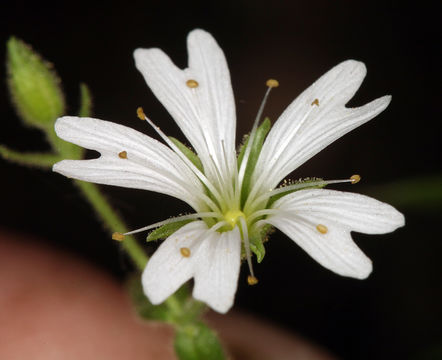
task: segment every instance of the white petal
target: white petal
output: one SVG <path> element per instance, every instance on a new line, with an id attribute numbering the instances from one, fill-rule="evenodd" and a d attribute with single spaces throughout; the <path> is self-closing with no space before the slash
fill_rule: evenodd
<path id="1" fill-rule="evenodd" d="M 330 190 L 313 189 L 298 191 L 288 195 L 275 202 L 273 208 L 280 210 L 278 214 L 270 216 L 266 221 L 277 227 L 293 240 L 311 256 L 323 266 L 341 275 L 364 279 L 369 275 L 372 269 L 371 262 L 352 241 L 350 231 L 354 231 L 372 234 L 377 234 L 390 232 L 404 225 L 404 216 L 391 206 L 366 196 Z M 326 226 L 328 231 L 324 234 L 320 233 L 315 226 L 320 224 Z"/>
<path id="2" fill-rule="evenodd" d="M 168 56 L 158 49 L 137 49 L 134 53 L 136 65 L 144 77 L 149 87 L 170 113 L 192 145 L 200 157 L 209 178 L 213 180 L 216 176 L 215 166 L 219 169 L 222 175 L 232 173 L 234 164 L 235 148 L 235 128 L 236 124 L 235 107 L 229 72 L 223 52 L 210 34 L 201 30 L 193 30 L 188 37 L 189 67 L 183 71 L 174 65 Z M 189 80 L 196 80 L 199 85 L 195 88 L 191 88 L 185 84 Z M 224 152 L 227 156 L 227 161 L 224 160 Z M 226 166 L 230 167 L 226 172 Z"/>
<path id="3" fill-rule="evenodd" d="M 57 120 L 55 127 L 56 132 L 59 137 L 70 142 L 101 153 L 101 158 L 89 160 L 64 160 L 54 165 L 53 170 L 69 177 L 96 183 L 149 190 L 170 195 L 185 201 L 195 208 L 201 203 L 197 195 L 204 193 L 201 184 L 195 175 L 191 172 L 178 155 L 161 143 L 143 134 L 125 126 L 101 120 L 89 118 L 64 117 Z M 120 158 L 119 153 L 125 151 L 128 158 Z"/>
<path id="4" fill-rule="evenodd" d="M 182 227 L 164 241 L 150 259 L 147 264 L 142 276 L 142 283 L 145 294 L 153 304 L 158 304 L 162 302 L 175 292 L 181 285 L 193 276 L 197 267 L 198 258 L 198 254 L 201 244 L 205 241 L 204 237 L 208 229 L 204 222 L 200 221 L 194 221 Z M 181 253 L 180 248 L 188 248 L 190 251 L 190 257 L 184 257 Z"/>
<path id="5" fill-rule="evenodd" d="M 200 256 L 197 271 L 195 274 L 195 286 L 193 292 L 193 297 L 206 303 L 215 310 L 221 313 L 225 313 L 230 309 L 233 304 L 236 291 L 240 267 L 241 247 L 241 239 L 239 230 L 236 226 L 235 229 L 231 231 L 220 233 L 216 232 L 210 237 L 204 240 L 199 256 Z"/>
<path id="6" fill-rule="evenodd" d="M 348 60 L 338 65 L 325 74 L 293 101 L 280 117 L 272 128 L 263 146 L 255 171 L 255 182 L 260 176 L 259 183 L 260 187 L 266 189 L 275 187 L 283 178 L 327 146 L 350 131 L 373 118 L 385 109 L 391 101 L 391 96 L 385 96 L 358 108 L 346 108 L 345 104 L 349 101 L 360 86 L 366 73 L 365 64 L 352 60 Z M 313 104 L 316 98 L 319 105 Z"/>

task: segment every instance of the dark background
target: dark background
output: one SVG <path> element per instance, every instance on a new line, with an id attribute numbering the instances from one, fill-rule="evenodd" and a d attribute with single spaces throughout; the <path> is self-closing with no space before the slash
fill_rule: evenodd
<path id="1" fill-rule="evenodd" d="M 417 5 L 391 1 L 371 2 L 318 0 L 312 1 L 161 2 L 157 1 L 111 2 L 2 2 L 0 40 L 3 45 L 11 34 L 29 43 L 55 66 L 61 78 L 69 105 L 68 114 L 75 114 L 78 107 L 78 84 L 85 81 L 93 91 L 95 117 L 129 125 L 153 136 L 153 131 L 135 119 L 135 107 L 142 105 L 150 117 L 170 135 L 183 138 L 167 113 L 149 90 L 134 66 L 132 51 L 138 47 L 161 47 L 180 67 L 186 64 L 185 37 L 190 30 L 199 27 L 211 32 L 224 50 L 229 63 L 237 105 L 238 139 L 249 130 L 265 90 L 264 83 L 268 77 L 279 79 L 281 86 L 273 92 L 265 112 L 273 121 L 297 95 L 328 69 L 346 59 L 352 58 L 366 62 L 368 75 L 362 87 L 350 105 L 358 106 L 386 94 L 393 94 L 393 101 L 389 108 L 374 120 L 341 139 L 296 171 L 293 178 L 315 176 L 333 179 L 360 173 L 364 181 L 355 187 L 343 185 L 337 189 L 365 193 L 389 201 L 406 215 L 407 226 L 393 233 L 381 236 L 353 235 L 356 242 L 374 262 L 374 271 L 368 280 L 360 281 L 340 277 L 322 268 L 279 232 L 272 235 L 263 264 L 254 267 L 261 282 L 253 288 L 245 284 L 246 270 L 242 274 L 236 300 L 236 308 L 271 320 L 322 345 L 343 359 L 435 358 L 442 347 L 441 321 L 442 315 L 440 205 L 404 204 L 399 199 L 420 188 L 411 187 L 398 194 L 380 196 L 379 187 L 406 179 L 441 174 L 440 92 L 439 17 L 435 2 L 421 2 Z M 25 168 L 0 160 L 1 227 L 37 235 L 40 240 L 88 259 L 122 279 L 131 266 L 96 220 L 91 210 L 68 180 L 56 174 Z M 102 187 L 131 227 L 140 227 L 188 210 L 185 204 L 162 195 L 136 190 Z M 39 132 L 21 125 L 8 100 L 6 83 L 3 79 L 0 89 L 1 126 L 0 143 L 19 150 L 45 150 L 47 146 Z M 4 62 L 6 48 L 1 46 L 0 57 Z M 5 80 L 5 70 L 2 66 L 0 75 Z"/>

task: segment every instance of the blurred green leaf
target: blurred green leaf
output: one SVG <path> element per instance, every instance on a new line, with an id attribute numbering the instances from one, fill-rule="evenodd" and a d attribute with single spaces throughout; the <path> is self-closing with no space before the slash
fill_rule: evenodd
<path id="1" fill-rule="evenodd" d="M 181 360 L 223 360 L 225 357 L 222 347 L 216 334 L 204 324 L 200 323 L 190 325 L 178 328 L 175 337 L 174 345 L 177 356 Z"/>
<path id="2" fill-rule="evenodd" d="M 58 155 L 50 153 L 21 153 L 10 149 L 0 144 L 0 156 L 9 161 L 23 165 L 37 167 L 46 169 L 50 169 L 54 163 L 62 160 L 62 158 Z"/>
<path id="3" fill-rule="evenodd" d="M 438 209 L 442 208 L 442 174 L 436 175 L 400 180 L 388 184 L 371 187 L 365 192 L 384 201 L 396 206 L 425 210 L 432 209 Z"/>
<path id="4" fill-rule="evenodd" d="M 81 117 L 91 117 L 92 115 L 92 105 L 93 105 L 91 92 L 90 91 L 87 85 L 81 82 L 80 87 L 80 107 L 78 115 Z"/>
<path id="5" fill-rule="evenodd" d="M 7 43 L 7 56 L 8 86 L 11 97 L 16 110 L 25 123 L 43 129 L 53 128 L 55 119 L 64 114 L 65 110 L 65 100 L 60 85 L 60 81 L 53 68 L 52 64 L 45 61 L 28 45 L 21 40 L 12 36 Z"/>

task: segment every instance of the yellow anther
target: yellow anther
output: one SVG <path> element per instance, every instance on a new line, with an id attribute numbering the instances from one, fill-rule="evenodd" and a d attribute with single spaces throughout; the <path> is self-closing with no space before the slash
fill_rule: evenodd
<path id="1" fill-rule="evenodd" d="M 359 182 L 361 180 L 361 176 L 356 174 L 354 176 L 353 174 L 350 178 L 351 182 L 351 184 L 355 184 Z"/>
<path id="2" fill-rule="evenodd" d="M 114 232 L 112 235 L 112 239 L 118 241 L 123 241 L 125 236 L 124 234 L 118 232 Z"/>
<path id="3" fill-rule="evenodd" d="M 251 285 L 256 285 L 258 283 L 258 279 L 255 276 L 249 275 L 247 279 L 248 284 Z"/>
<path id="4" fill-rule="evenodd" d="M 316 98 L 311 104 L 312 107 L 314 105 L 319 106 L 319 100 Z"/>
<path id="5" fill-rule="evenodd" d="M 322 234 L 326 234 L 328 232 L 328 228 L 326 226 L 322 224 L 318 224 L 316 227 L 316 228 L 318 231 L 319 232 Z"/>
<path id="6" fill-rule="evenodd" d="M 138 107 L 137 110 L 137 115 L 140 120 L 145 120 L 146 118 L 146 116 L 144 112 L 142 107 Z"/>
<path id="7" fill-rule="evenodd" d="M 275 88 L 279 86 L 279 82 L 277 80 L 273 79 L 268 79 L 266 82 L 266 86 L 270 87 L 271 88 Z"/>
<path id="8" fill-rule="evenodd" d="M 125 151 L 123 151 L 118 154 L 119 158 L 123 159 L 127 159 L 127 152 Z"/>
<path id="9" fill-rule="evenodd" d="M 191 253 L 190 249 L 186 247 L 182 247 L 181 249 L 180 247 L 180 252 L 182 256 L 187 258 L 190 257 Z"/>
<path id="10" fill-rule="evenodd" d="M 191 79 L 186 81 L 186 85 L 190 88 L 196 88 L 200 85 L 199 84 L 196 80 Z"/>

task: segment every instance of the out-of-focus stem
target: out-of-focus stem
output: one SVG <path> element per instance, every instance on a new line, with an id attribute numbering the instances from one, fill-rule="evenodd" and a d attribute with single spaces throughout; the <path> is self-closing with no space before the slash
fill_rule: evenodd
<path id="1" fill-rule="evenodd" d="M 111 207 L 105 197 L 100 191 L 97 186 L 91 183 L 76 180 L 75 183 L 82 192 L 85 197 L 89 201 L 99 217 L 110 231 L 118 231 L 124 233 L 128 231 L 124 223 Z M 149 258 L 136 241 L 134 237 L 130 236 L 126 236 L 122 242 L 123 247 L 134 263 L 141 271 L 144 269 Z"/>

